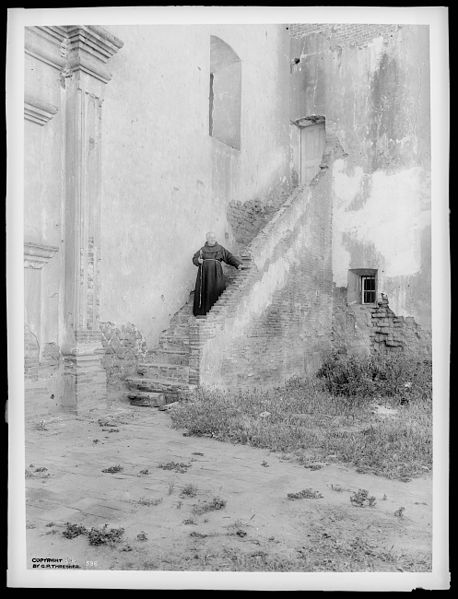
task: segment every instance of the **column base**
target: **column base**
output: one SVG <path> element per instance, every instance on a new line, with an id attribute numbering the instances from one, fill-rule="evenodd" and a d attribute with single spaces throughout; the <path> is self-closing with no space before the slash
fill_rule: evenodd
<path id="1" fill-rule="evenodd" d="M 77 345 L 71 352 L 63 354 L 64 364 L 64 386 L 62 406 L 66 411 L 77 412 L 86 411 L 106 406 L 107 396 L 107 376 L 102 364 L 103 349 L 101 345 L 85 345 Z"/>

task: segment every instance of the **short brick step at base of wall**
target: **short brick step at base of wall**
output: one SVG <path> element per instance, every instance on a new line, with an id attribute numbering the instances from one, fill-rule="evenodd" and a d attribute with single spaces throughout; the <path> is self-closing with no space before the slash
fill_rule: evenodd
<path id="1" fill-rule="evenodd" d="M 195 393 L 196 386 L 188 384 L 165 380 L 138 377 L 130 377 L 125 380 L 129 390 L 132 394 L 140 392 L 155 393 L 163 393 L 166 399 L 166 403 L 170 403 L 174 401 L 185 400 L 191 399 Z"/>
<path id="2" fill-rule="evenodd" d="M 149 392 L 135 391 L 130 392 L 125 395 L 129 400 L 131 405 L 135 406 L 154 407 L 161 407 L 167 403 L 166 398 L 164 393 Z"/>

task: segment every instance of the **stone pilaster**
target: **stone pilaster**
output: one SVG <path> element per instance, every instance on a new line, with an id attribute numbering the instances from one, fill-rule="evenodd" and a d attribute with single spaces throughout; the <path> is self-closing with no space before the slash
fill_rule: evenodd
<path id="1" fill-rule="evenodd" d="M 65 61 L 60 76 L 64 99 L 65 126 L 65 259 L 64 342 L 62 350 L 64 361 L 64 405 L 71 409 L 84 409 L 96 407 L 106 398 L 106 374 L 101 361 L 103 353 L 99 323 L 100 248 L 101 194 L 101 125 L 104 87 L 111 78 L 106 65 L 108 61 L 122 46 L 122 42 L 100 27 L 84 26 L 69 26 L 57 28 L 66 35 L 61 45 L 61 53 Z"/>

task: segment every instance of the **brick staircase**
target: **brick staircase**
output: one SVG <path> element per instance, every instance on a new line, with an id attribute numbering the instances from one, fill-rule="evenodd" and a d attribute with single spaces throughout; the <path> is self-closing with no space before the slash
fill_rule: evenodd
<path id="1" fill-rule="evenodd" d="M 194 377 L 190 376 L 190 328 L 196 320 L 192 312 L 194 296 L 192 292 L 184 305 L 171 319 L 169 328 L 161 333 L 157 347 L 148 351 L 143 360 L 137 367 L 137 376 L 126 377 L 125 381 L 128 387 L 127 396 L 132 405 L 139 405 L 162 408 L 168 404 L 193 396 L 197 387 Z M 216 312 L 224 306 L 245 277 L 243 272 L 236 271 L 233 267 L 229 267 L 224 269 L 228 287 L 212 310 Z M 205 316 L 197 318 L 205 321 Z"/>
<path id="2" fill-rule="evenodd" d="M 250 380 L 258 383 L 277 374 L 278 364 L 288 362 L 292 368 L 301 371 L 304 359 L 299 354 L 307 343 L 310 361 L 321 328 L 330 328 L 331 316 L 331 292 L 332 284 L 330 254 L 325 259 L 321 247 L 330 234 L 330 213 L 328 164 L 343 151 L 333 138 L 328 136 L 320 170 L 309 184 L 296 187 L 239 255 L 247 268 L 241 272 L 232 267 L 224 268 L 228 287 L 206 316 L 194 318 L 192 314 L 193 293 L 182 308 L 173 316 L 168 329 L 161 333 L 158 347 L 147 352 L 144 361 L 138 365 L 137 376 L 126 378 L 130 403 L 160 407 L 178 400 L 192 397 L 199 386 L 219 384 L 227 379 L 238 385 Z M 295 293 L 281 298 L 290 270 L 303 275 L 299 285 L 302 295 Z M 253 373 L 241 363 L 256 359 L 259 372 Z M 261 332 L 256 331 L 257 321 L 270 309 Z M 281 311 L 288 315 L 289 322 L 278 322 Z M 232 350 L 235 344 L 252 344 Z M 306 341 L 298 337 L 299 327 L 303 329 L 302 336 Z M 322 293 L 321 300 L 316 292 L 319 286 Z"/>
<path id="3" fill-rule="evenodd" d="M 187 397 L 193 392 L 196 386 L 189 383 L 189 322 L 193 317 L 192 313 L 193 295 L 191 294 L 186 303 L 172 318 L 168 329 L 161 333 L 158 346 L 147 352 L 143 362 L 139 363 L 137 370 L 137 376 L 126 378 L 126 383 L 129 389 L 127 396 L 133 404 L 160 407 Z"/>

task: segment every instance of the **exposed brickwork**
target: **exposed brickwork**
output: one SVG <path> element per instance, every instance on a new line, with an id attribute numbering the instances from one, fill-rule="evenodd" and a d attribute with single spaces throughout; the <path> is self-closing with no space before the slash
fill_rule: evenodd
<path id="1" fill-rule="evenodd" d="M 227 210 L 227 214 L 228 220 L 233 230 L 235 239 L 238 244 L 239 248 L 243 248 L 249 244 L 263 227 L 267 224 L 275 213 L 286 200 L 292 191 L 291 184 L 287 181 L 283 181 L 275 188 L 271 190 L 261 198 L 256 198 L 243 203 L 239 201 L 230 203 Z"/>
<path id="2" fill-rule="evenodd" d="M 426 357 L 431 357 L 431 334 L 419 326 L 412 317 L 397 316 L 389 307 L 388 299 L 384 294 L 374 307 L 373 305 L 346 304 L 346 288 L 340 288 L 335 291 L 334 299 L 332 344 L 334 348 L 339 349 L 345 348 L 352 353 L 360 355 L 374 353 L 387 353 L 395 351 L 400 351 Z"/>
<path id="3" fill-rule="evenodd" d="M 402 26 L 395 24 L 309 24 L 300 23 L 289 25 L 290 35 L 295 38 L 303 38 L 312 34 L 317 34 L 325 36 L 329 41 L 331 47 L 336 46 L 363 46 L 369 43 L 374 39 L 381 36 L 385 38 L 395 35 L 398 29 Z"/>
<path id="4" fill-rule="evenodd" d="M 123 325 L 119 328 L 110 322 L 105 322 L 100 324 L 100 328 L 102 335 L 102 345 L 105 351 L 102 362 L 107 374 L 108 382 L 112 383 L 135 373 L 140 360 L 144 359 L 147 350 L 145 341 L 140 331 L 132 324 Z"/>
<path id="5" fill-rule="evenodd" d="M 161 333 L 157 347 L 141 355 L 134 369 L 135 375 L 132 371 L 125 379 L 128 389 L 126 395 L 133 405 L 152 397 L 159 392 L 167 403 L 187 398 L 192 394 L 194 387 L 191 380 L 189 360 L 190 330 L 190 321 L 193 320 L 192 313 L 193 296 L 191 294 L 186 303 L 171 319 L 169 328 Z M 160 404 L 152 401 L 148 404 L 152 406 Z"/>
<path id="6" fill-rule="evenodd" d="M 378 302 L 376 307 L 372 309 L 371 314 L 373 329 L 371 336 L 374 351 L 383 352 L 397 351 L 401 350 L 408 353 L 414 353 L 417 355 L 431 355 L 431 335 L 416 323 L 414 317 L 409 317 L 397 316 L 389 307 L 388 298 L 382 294 L 382 299 Z"/>
<path id="7" fill-rule="evenodd" d="M 26 325 L 24 329 L 24 371 L 26 379 L 35 380 L 38 378 L 39 357 L 39 345 L 37 337 L 34 335 L 29 326 Z"/>

